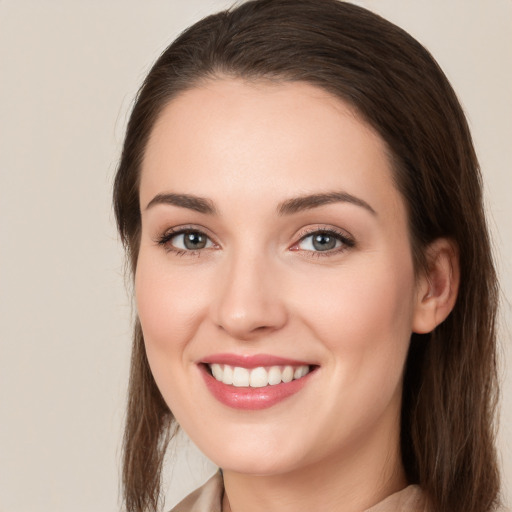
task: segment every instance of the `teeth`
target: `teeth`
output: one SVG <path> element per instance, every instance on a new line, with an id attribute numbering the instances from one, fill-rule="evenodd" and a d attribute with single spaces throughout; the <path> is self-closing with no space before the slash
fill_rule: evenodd
<path id="1" fill-rule="evenodd" d="M 234 367 L 233 374 L 233 386 L 238 387 L 248 387 L 250 382 L 250 373 L 248 369 L 240 367 Z"/>
<path id="2" fill-rule="evenodd" d="M 271 385 L 276 385 L 281 383 L 282 379 L 282 373 L 280 368 L 275 366 L 269 369 L 268 374 L 268 384 Z"/>
<path id="3" fill-rule="evenodd" d="M 223 370 L 222 382 L 229 385 L 233 384 L 233 368 L 229 366 L 226 365 L 226 366 Z"/>
<path id="4" fill-rule="evenodd" d="M 214 376 L 216 380 L 221 381 L 223 380 L 223 368 L 218 364 L 213 364 L 210 366 L 213 376 Z"/>
<path id="5" fill-rule="evenodd" d="M 295 369 L 293 378 L 296 379 L 298 379 L 304 376 L 308 373 L 309 373 L 309 367 L 305 366 L 301 366 Z"/>
<path id="6" fill-rule="evenodd" d="M 286 383 L 290 382 L 293 380 L 294 374 L 294 369 L 290 366 L 286 366 L 283 371 L 282 376 L 282 381 Z"/>
<path id="7" fill-rule="evenodd" d="M 211 364 L 209 366 L 213 376 L 216 380 L 225 384 L 237 387 L 251 387 L 256 388 L 283 383 L 287 383 L 303 377 L 309 373 L 310 369 L 308 365 L 304 365 L 296 367 L 290 366 L 283 366 L 259 367 L 252 369 L 248 369 L 241 367 L 234 367 L 229 365 Z"/>
<path id="8" fill-rule="evenodd" d="M 263 387 L 268 385 L 268 374 L 264 367 L 259 367 L 254 369 L 250 373 L 250 382 L 249 380 L 250 387 Z"/>

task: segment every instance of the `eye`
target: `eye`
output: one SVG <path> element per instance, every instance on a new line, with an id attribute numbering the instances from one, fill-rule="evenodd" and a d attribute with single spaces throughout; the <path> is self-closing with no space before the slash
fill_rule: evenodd
<path id="1" fill-rule="evenodd" d="M 202 231 L 190 229 L 184 229 L 177 231 L 171 231 L 166 233 L 157 241 L 159 245 L 165 246 L 168 251 L 172 251 L 180 254 L 189 253 L 194 253 L 200 250 L 210 248 L 214 246 L 214 244 L 210 238 L 204 233 Z"/>
<path id="2" fill-rule="evenodd" d="M 296 250 L 301 250 L 305 251 L 335 253 L 354 246 L 355 242 L 345 234 L 332 230 L 315 230 L 302 237 L 298 243 L 291 249 Z"/>

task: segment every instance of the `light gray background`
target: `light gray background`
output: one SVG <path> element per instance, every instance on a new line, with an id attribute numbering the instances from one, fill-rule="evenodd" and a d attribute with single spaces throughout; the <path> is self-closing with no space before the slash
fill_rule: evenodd
<path id="1" fill-rule="evenodd" d="M 178 32 L 204 15 L 231 4 L 223 0 L 45 0 L 0 0 L 0 512 L 114 511 L 118 509 L 119 458 L 130 343 L 130 303 L 123 284 L 123 257 L 115 232 L 110 203 L 113 176 L 132 99 L 149 66 Z M 504 467 L 505 494 L 512 502 L 512 355 L 510 329 L 512 286 L 512 172 L 511 168 L 512 120 L 512 2 L 508 0 L 364 0 L 357 2 L 376 11 L 405 28 L 429 48 L 449 76 L 467 112 L 482 165 L 504 296 L 501 321 L 503 366 L 503 408 L 499 445 Z M 182 439 L 176 468 L 165 475 L 169 490 L 168 508 L 215 469 Z"/>

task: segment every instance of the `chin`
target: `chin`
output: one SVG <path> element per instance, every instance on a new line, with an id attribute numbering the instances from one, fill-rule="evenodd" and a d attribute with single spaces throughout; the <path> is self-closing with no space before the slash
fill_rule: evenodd
<path id="1" fill-rule="evenodd" d="M 216 440 L 210 437 L 210 442 L 206 445 L 198 444 L 199 449 L 213 462 L 223 470 L 257 476 L 267 476 L 283 474 L 294 470 L 304 464 L 308 454 L 299 448 L 304 445 L 288 435 L 286 441 L 276 435 L 266 436 L 254 431 L 243 435 L 241 431 L 238 436 L 227 434 Z"/>
<path id="2" fill-rule="evenodd" d="M 257 454 L 252 455 L 248 454 L 244 456 L 226 457 L 219 457 L 217 465 L 225 471 L 256 476 L 272 476 L 284 474 L 292 471 L 300 465 L 297 462 L 293 463 L 292 461 L 284 459 L 280 456 L 276 461 L 276 454 L 270 457 L 263 457 Z"/>

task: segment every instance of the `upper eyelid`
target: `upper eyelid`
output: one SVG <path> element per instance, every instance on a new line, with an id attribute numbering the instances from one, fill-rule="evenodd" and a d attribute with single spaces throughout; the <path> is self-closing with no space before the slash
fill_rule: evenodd
<path id="1" fill-rule="evenodd" d="M 314 228 L 307 228 L 307 230 L 299 235 L 297 235 L 301 238 L 317 233 L 324 233 L 322 232 L 333 233 L 342 235 L 346 234 L 341 230 L 339 230 L 335 228 L 321 227 L 318 227 Z M 348 232 L 347 235 L 348 237 Z"/>
<path id="2" fill-rule="evenodd" d="M 211 234 L 210 230 L 205 227 L 201 226 L 193 225 L 181 225 L 165 229 L 161 234 L 156 235 L 156 239 L 159 240 L 165 237 L 170 236 L 182 234 L 188 232 L 197 232 L 201 233 L 205 235 L 213 241 L 216 238 Z"/>
<path id="3" fill-rule="evenodd" d="M 298 241 L 302 240 L 307 237 L 316 233 L 332 233 L 338 236 L 356 242 L 352 234 L 346 230 L 332 226 L 320 225 L 313 228 L 310 227 L 305 229 L 304 231 L 300 231 L 297 235 Z"/>

